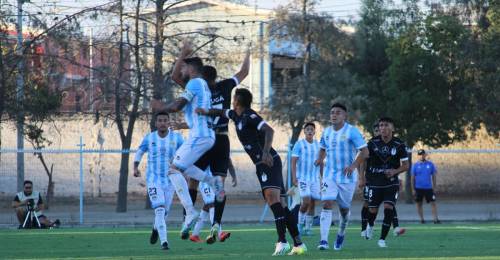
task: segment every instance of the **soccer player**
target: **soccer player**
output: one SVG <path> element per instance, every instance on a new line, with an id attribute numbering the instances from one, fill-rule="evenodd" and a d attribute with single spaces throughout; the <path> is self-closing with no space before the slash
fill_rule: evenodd
<path id="1" fill-rule="evenodd" d="M 367 145 L 358 129 L 346 122 L 347 114 L 347 108 L 342 104 L 336 103 L 332 105 L 330 112 L 330 121 L 333 124 L 324 130 L 320 142 L 320 149 L 318 157 L 315 163 L 317 165 L 321 164 L 326 157 L 326 164 L 322 179 L 321 190 L 321 199 L 323 203 L 323 207 L 320 219 L 320 233 L 321 239 L 317 249 L 324 250 L 329 249 L 328 238 L 332 220 L 332 211 L 335 200 L 339 208 L 339 228 L 334 246 L 334 250 L 340 250 L 343 246 L 345 235 L 345 231 L 348 224 L 352 199 L 356 188 L 357 177 L 357 169 L 368 154 Z"/>
<path id="2" fill-rule="evenodd" d="M 368 225 L 366 229 L 366 239 L 372 239 L 374 222 L 377 215 L 379 206 L 384 203 L 384 216 L 380 238 L 378 241 L 378 246 L 383 248 L 387 246 L 385 241 L 394 217 L 394 212 L 393 210 L 397 200 L 399 188 L 399 180 L 398 175 L 403 172 L 407 171 L 409 167 L 406 146 L 403 141 L 398 138 L 393 136 L 394 126 L 393 120 L 388 117 L 379 118 L 379 129 L 380 135 L 371 139 L 368 143 L 369 155 L 367 162 L 366 178 L 368 185 L 368 202 L 369 206 L 368 221 Z"/>
<path id="3" fill-rule="evenodd" d="M 175 188 L 175 190 L 186 212 L 185 220 L 181 232 L 181 237 L 187 239 L 189 236 L 189 232 L 195 223 L 198 216 L 189 193 L 188 186 L 183 174 L 192 179 L 209 183 L 214 189 L 217 201 L 224 197 L 224 192 L 221 178 L 208 175 L 205 171 L 194 165 L 207 151 L 211 149 L 215 141 L 215 133 L 211 127 L 212 121 L 210 117 L 204 115 L 200 115 L 195 112 L 196 108 L 210 109 L 211 93 L 206 82 L 202 77 L 202 72 L 203 64 L 200 58 L 196 57 L 192 57 L 177 62 L 182 62 L 181 71 L 183 78 L 189 77 L 184 93 L 172 103 L 166 105 L 160 101 L 156 100 L 152 102 L 153 110 L 172 112 L 184 111 L 185 119 L 190 131 L 187 139 L 176 152 L 170 167 L 168 176 Z"/>
<path id="4" fill-rule="evenodd" d="M 369 190 L 368 185 L 366 182 L 365 174 L 366 170 L 366 162 L 363 162 L 360 168 L 360 176 L 358 186 L 363 192 L 363 198 L 364 200 L 361 213 L 361 237 L 366 238 L 366 229 L 368 221 L 368 210 L 369 212 L 368 204 Z M 394 230 L 393 232 L 394 236 L 401 236 L 406 232 L 406 228 L 400 228 L 399 225 L 398 217 L 395 204 L 393 209 L 394 215 L 393 222 L 392 222 Z M 373 137 L 379 136 L 378 121 L 373 124 L 372 129 L 373 133 Z M 400 183 L 400 189 L 401 187 L 401 181 Z"/>
<path id="5" fill-rule="evenodd" d="M 141 144 L 138 149 L 134 159 L 133 175 L 140 178 L 141 174 L 138 167 L 144 153 L 148 153 L 148 160 L 146 174 L 146 178 L 148 195 L 155 213 L 155 219 L 153 227 L 153 231 L 150 240 L 152 244 L 156 243 L 159 235 L 162 250 L 168 250 L 167 229 L 165 219 L 168 215 L 174 193 L 174 189 L 167 176 L 169 167 L 169 163 L 173 158 L 176 150 L 182 145 L 183 141 L 182 135 L 168 128 L 169 124 L 169 115 L 165 112 L 160 112 L 156 114 L 155 126 L 157 130 L 146 135 L 143 139 Z"/>
<path id="6" fill-rule="evenodd" d="M 213 224 L 214 215 L 214 211 L 215 195 L 209 185 L 200 181 L 198 188 L 202 196 L 204 204 L 201 212 L 200 217 L 197 222 L 193 229 L 193 231 L 189 238 L 192 242 L 202 242 L 199 236 L 200 232 L 204 225 L 204 222 L 209 221 Z M 206 169 L 207 174 L 212 174 L 209 168 Z"/>
<path id="7" fill-rule="evenodd" d="M 199 169 L 206 169 L 209 165 L 213 175 L 221 177 L 223 186 L 227 176 L 230 160 L 230 146 L 228 134 L 228 119 L 222 116 L 218 116 L 213 119 L 212 126 L 215 132 L 215 142 L 213 147 L 198 160 L 195 164 Z M 212 95 L 211 102 L 212 107 L 218 109 L 229 109 L 231 104 L 231 92 L 239 83 L 245 79 L 249 71 L 250 52 L 247 50 L 246 54 L 239 71 L 231 78 L 216 82 L 217 76 L 217 70 L 211 66 L 204 66 L 202 74 L 209 86 Z M 230 237 L 230 233 L 221 231 L 221 222 L 226 200 L 225 195 L 221 201 L 215 200 L 215 215 L 211 230 L 206 242 L 211 245 L 218 239 L 222 241 Z M 192 179 L 189 183 L 189 190 L 193 203 L 197 196 L 197 188 L 198 184 L 196 180 Z M 173 80 L 183 87 L 184 81 L 178 69 L 174 68 L 172 75 Z M 190 51 L 190 47 L 189 43 L 185 43 L 181 51 L 181 60 L 183 55 L 187 55 Z"/>
<path id="8" fill-rule="evenodd" d="M 441 223 L 437 216 L 437 212 L 436 197 L 434 193 L 433 187 L 436 187 L 436 180 L 437 170 L 435 166 L 431 161 L 427 160 L 427 154 L 425 150 L 421 149 L 417 153 L 420 158 L 412 167 L 411 174 L 411 185 L 414 197 L 415 197 L 417 209 L 420 219 L 421 223 L 424 224 L 425 222 L 423 215 L 423 209 L 422 204 L 424 196 L 427 203 L 430 203 L 432 208 L 432 213 L 434 220 L 434 224 L 439 224 Z"/>
<path id="9" fill-rule="evenodd" d="M 280 198 L 280 196 L 285 194 L 282 173 L 282 163 L 280 158 L 276 151 L 272 148 L 272 143 L 274 131 L 255 111 L 251 109 L 252 95 L 248 89 L 238 88 L 235 92 L 233 99 L 233 110 L 223 109 L 225 110 L 213 109 L 209 111 L 199 109 L 199 113 L 208 114 L 215 116 L 224 116 L 234 121 L 238 138 L 247 153 L 256 167 L 256 172 L 262 191 L 263 195 L 275 218 L 275 222 L 278 235 L 278 241 L 273 255 L 284 255 L 291 249 L 286 239 L 286 231 L 287 227 L 294 241 L 294 246 L 289 255 L 304 254 L 307 249 L 305 245 L 301 240 L 296 221 L 288 208 Z"/>
<path id="10" fill-rule="evenodd" d="M 304 132 L 305 138 L 300 140 L 295 143 L 292 151 L 291 168 L 292 182 L 294 186 L 299 188 L 299 192 L 301 199 L 301 204 L 298 215 L 299 232 L 303 235 L 311 235 L 312 224 L 315 211 L 315 201 L 320 200 L 320 178 L 322 174 L 322 170 L 323 164 L 319 165 L 320 166 L 313 164 L 318 157 L 320 146 L 319 142 L 315 138 L 315 123 L 309 122 L 304 125 Z"/>

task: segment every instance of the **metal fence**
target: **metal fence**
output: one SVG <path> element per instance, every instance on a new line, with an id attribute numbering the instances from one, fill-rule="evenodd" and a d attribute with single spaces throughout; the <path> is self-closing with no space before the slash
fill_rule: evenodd
<path id="1" fill-rule="evenodd" d="M 81 224 L 84 220 L 84 202 L 101 198 L 100 202 L 109 205 L 109 210 L 114 210 L 115 199 L 118 191 L 118 185 L 120 161 L 122 153 L 130 153 L 130 172 L 128 184 L 128 190 L 129 196 L 137 198 L 145 198 L 145 178 L 134 178 L 131 173 L 134 150 L 84 149 L 84 143 L 81 138 L 75 149 L 41 150 L 27 150 L 19 151 L 25 153 L 25 178 L 34 181 L 35 189 L 46 195 L 47 190 L 48 177 L 40 161 L 34 154 L 41 152 L 49 168 L 53 167 L 54 196 L 57 201 L 68 199 L 67 205 L 74 207 L 78 200 L 78 209 L 75 208 L 75 217 Z M 461 150 L 440 149 L 429 151 L 430 157 L 437 166 L 440 175 L 437 190 L 443 193 L 452 194 L 475 193 L 500 194 L 500 149 L 473 149 Z M 238 180 L 238 187 L 227 186 L 227 193 L 239 197 L 254 196 L 260 194 L 260 188 L 255 178 L 254 166 L 243 150 L 231 150 L 231 156 L 237 172 Z M 7 198 L 13 198 L 17 190 L 16 154 L 19 150 L 2 148 L 0 152 L 0 196 Z M 290 149 L 286 147 L 282 147 L 279 152 L 283 160 L 284 170 L 283 175 L 286 180 L 290 179 L 289 165 Z M 143 173 L 146 165 L 146 159 L 141 164 Z"/>

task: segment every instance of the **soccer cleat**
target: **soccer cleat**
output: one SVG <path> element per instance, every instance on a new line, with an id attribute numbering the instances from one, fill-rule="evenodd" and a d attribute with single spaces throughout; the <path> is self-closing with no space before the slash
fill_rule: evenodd
<path id="1" fill-rule="evenodd" d="M 435 219 L 434 224 L 441 224 L 441 221 L 440 220 L 436 220 Z"/>
<path id="2" fill-rule="evenodd" d="M 218 234 L 219 226 L 218 222 L 217 224 L 216 222 L 212 227 L 210 231 L 210 234 L 208 235 L 206 240 L 207 244 L 212 244 L 216 242 Z"/>
<path id="3" fill-rule="evenodd" d="M 61 224 L 60 220 L 58 219 L 57 219 L 53 222 L 51 227 L 56 228 L 58 228 Z"/>
<path id="4" fill-rule="evenodd" d="M 168 244 L 169 243 L 165 241 L 165 243 L 164 241 L 161 245 L 161 249 L 164 250 L 169 250 Z"/>
<path id="5" fill-rule="evenodd" d="M 306 253 L 307 252 L 307 248 L 305 244 L 303 242 L 302 244 L 298 246 L 294 246 L 290 252 L 289 251 L 288 255 L 302 255 Z"/>
<path id="6" fill-rule="evenodd" d="M 159 235 L 157 230 L 153 228 L 150 236 L 150 244 L 154 244 L 158 241 Z"/>
<path id="7" fill-rule="evenodd" d="M 365 231 L 366 232 L 365 237 L 365 239 L 370 240 L 372 239 L 373 231 L 373 226 L 367 225 L 367 227 Z"/>
<path id="8" fill-rule="evenodd" d="M 276 242 L 276 247 L 274 253 L 271 255 L 274 256 L 284 255 L 287 254 L 289 250 L 290 252 L 290 246 L 287 242 L 283 243 L 284 242 L 278 242 L 277 244 Z"/>
<path id="9" fill-rule="evenodd" d="M 336 240 L 334 244 L 334 250 L 338 251 L 342 249 L 344 241 L 344 237 L 346 236 L 337 234 L 337 236 Z"/>
<path id="10" fill-rule="evenodd" d="M 421 224 L 425 224 L 426 223 L 425 220 L 421 220 L 420 222 Z"/>
<path id="11" fill-rule="evenodd" d="M 324 240 L 322 240 L 318 243 L 320 244 L 316 247 L 320 250 L 328 250 L 329 248 L 328 242 Z"/>
<path id="12" fill-rule="evenodd" d="M 229 232 L 221 232 L 221 234 L 219 236 L 219 241 L 222 242 L 223 242 L 230 237 L 231 233 Z"/>
<path id="13" fill-rule="evenodd" d="M 381 239 L 377 241 L 377 243 L 380 248 L 386 248 L 387 246 L 385 240 Z"/>
<path id="14" fill-rule="evenodd" d="M 195 224 L 198 218 L 198 213 L 195 211 L 188 215 L 186 215 L 185 221 L 182 227 L 181 232 L 181 239 L 185 240 L 189 238 L 189 233 Z"/>
<path id="15" fill-rule="evenodd" d="M 403 235 L 406 231 L 406 229 L 404 228 L 396 227 L 393 232 L 394 236 L 399 236 Z"/>
<path id="16" fill-rule="evenodd" d="M 199 243 L 203 242 L 198 235 L 191 235 L 189 238 L 190 241 L 194 242 Z"/>
<path id="17" fill-rule="evenodd" d="M 361 233 L 361 237 L 366 238 L 366 230 L 362 230 Z"/>

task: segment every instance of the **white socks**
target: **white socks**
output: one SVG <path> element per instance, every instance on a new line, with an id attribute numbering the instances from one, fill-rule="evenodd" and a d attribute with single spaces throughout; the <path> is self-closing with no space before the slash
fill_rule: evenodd
<path id="1" fill-rule="evenodd" d="M 154 210 L 155 212 L 155 227 L 158 232 L 161 243 L 166 242 L 167 240 L 167 235 L 165 217 L 165 208 L 161 207 L 159 207 Z"/>
<path id="2" fill-rule="evenodd" d="M 214 213 L 215 207 L 211 207 L 209 208 L 209 212 L 210 222 L 212 226 L 214 222 Z"/>
<path id="3" fill-rule="evenodd" d="M 199 236 L 200 232 L 204 225 L 204 222 L 208 220 L 209 218 L 209 213 L 203 210 L 202 210 L 200 214 L 200 216 L 194 228 L 193 227 L 192 235 L 195 236 Z"/>
<path id="4" fill-rule="evenodd" d="M 195 211 L 189 192 L 188 187 L 186 180 L 182 174 L 177 170 L 169 169 L 170 172 L 168 176 L 169 179 L 175 188 L 176 193 L 181 203 L 185 209 L 188 215 L 189 214 L 193 214 Z"/>
<path id="5" fill-rule="evenodd" d="M 312 215 L 306 215 L 305 218 L 305 226 L 307 230 L 311 230 L 312 228 L 314 216 Z"/>
<path id="6" fill-rule="evenodd" d="M 301 225 L 305 225 L 306 219 L 306 213 L 303 213 L 299 211 L 298 216 L 298 224 Z"/>
<path id="7" fill-rule="evenodd" d="M 332 219 L 332 210 L 330 209 L 322 209 L 320 219 L 320 236 L 322 241 L 328 241 L 329 230 L 330 230 Z"/>
<path id="8" fill-rule="evenodd" d="M 338 234 L 343 236 L 345 233 L 346 228 L 348 224 L 350 215 L 350 211 L 349 211 L 345 214 L 343 216 L 341 212 L 339 212 L 339 229 Z"/>

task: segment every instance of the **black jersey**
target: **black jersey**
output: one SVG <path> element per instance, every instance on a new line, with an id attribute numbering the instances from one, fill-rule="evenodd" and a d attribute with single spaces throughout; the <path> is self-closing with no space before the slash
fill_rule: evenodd
<path id="1" fill-rule="evenodd" d="M 239 117 L 234 110 L 225 110 L 225 116 L 233 120 L 234 121 L 237 134 L 238 138 L 243 146 L 245 150 L 250 157 L 254 164 L 260 163 L 262 158 L 262 150 L 264 146 L 265 142 L 265 133 L 262 131 L 260 131 L 262 127 L 266 122 L 252 109 L 246 109 Z M 273 157 L 277 156 L 277 152 L 271 147 L 270 153 Z"/>
<path id="2" fill-rule="evenodd" d="M 377 136 L 368 141 L 369 157 L 367 162 L 366 175 L 366 180 L 368 185 L 372 187 L 381 187 L 386 186 L 399 185 L 399 180 L 397 176 L 393 176 L 392 178 L 386 178 L 385 174 L 385 170 L 392 169 L 398 169 L 401 165 L 401 161 L 408 160 L 408 156 L 406 146 L 403 141 L 398 138 L 393 137 L 389 143 L 385 143 L 380 136 Z"/>
<path id="3" fill-rule="evenodd" d="M 217 82 L 215 86 L 210 87 L 212 97 L 211 104 L 212 108 L 219 109 L 229 109 L 231 105 L 231 93 L 234 87 L 235 87 L 239 84 L 237 78 L 233 77 L 234 78 L 227 79 Z M 228 130 L 228 119 L 224 117 L 215 117 L 213 121 L 213 128 L 223 132 Z"/>

